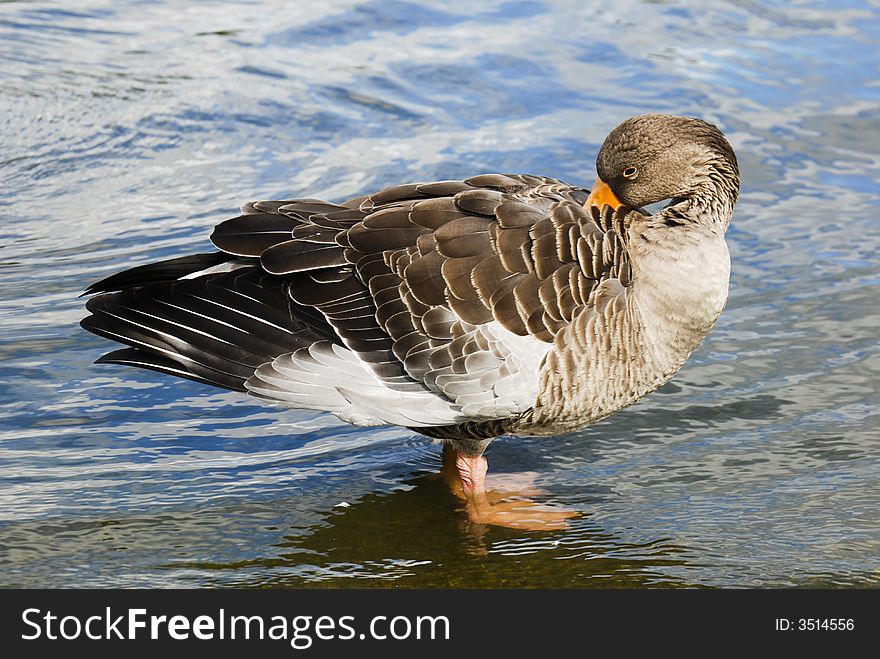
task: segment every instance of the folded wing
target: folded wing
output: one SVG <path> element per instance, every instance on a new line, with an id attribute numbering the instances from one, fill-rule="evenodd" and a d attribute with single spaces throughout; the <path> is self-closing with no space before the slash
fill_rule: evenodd
<path id="1" fill-rule="evenodd" d="M 82 322 L 87 329 L 132 346 L 107 356 L 106 360 L 145 367 L 251 393 L 296 406 L 326 410 L 359 425 L 389 423 L 422 428 L 498 420 L 520 415 L 535 403 L 541 365 L 558 331 L 598 303 L 603 292 L 625 290 L 631 277 L 623 234 L 624 213 L 591 214 L 582 207 L 589 191 L 543 177 L 489 174 L 469 179 L 399 186 L 338 205 L 311 199 L 249 203 L 240 215 L 217 226 L 211 239 L 222 252 L 133 269 L 93 286 L 90 292 L 122 289 L 94 297 L 87 306 L 93 315 Z"/>

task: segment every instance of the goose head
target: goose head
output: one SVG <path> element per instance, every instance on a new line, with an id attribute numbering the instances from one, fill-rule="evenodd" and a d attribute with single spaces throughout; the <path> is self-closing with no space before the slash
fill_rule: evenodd
<path id="1" fill-rule="evenodd" d="M 667 225 L 700 224 L 727 229 L 739 191 L 739 175 L 737 161 L 733 149 L 717 127 L 699 119 L 663 114 L 645 114 L 626 119 L 607 136 L 598 154 L 596 166 L 598 178 L 585 205 L 601 207 L 605 205 L 637 209 L 670 199 L 669 205 L 658 215 L 669 214 Z"/>

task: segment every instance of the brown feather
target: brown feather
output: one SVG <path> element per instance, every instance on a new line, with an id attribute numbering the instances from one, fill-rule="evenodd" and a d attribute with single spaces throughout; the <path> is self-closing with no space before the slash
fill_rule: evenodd
<path id="1" fill-rule="evenodd" d="M 346 277 L 339 282 L 320 286 L 313 286 L 311 276 L 298 275 L 290 278 L 289 292 L 293 300 L 304 306 L 315 306 L 325 302 L 328 296 L 334 299 L 344 299 L 348 297 L 365 293 L 363 285 L 354 277 Z M 257 292 L 244 291 L 251 296 Z M 329 272 L 338 272 L 336 269 Z M 347 270 L 346 266 L 343 270 Z"/>
<path id="2" fill-rule="evenodd" d="M 471 299 L 464 300 L 450 294 L 448 297 L 448 303 L 452 311 L 462 319 L 470 323 L 477 325 L 489 322 L 494 319 L 491 312 L 485 307 L 476 295 Z"/>
<path id="3" fill-rule="evenodd" d="M 496 191 L 481 189 L 458 193 L 455 197 L 455 202 L 458 207 L 467 212 L 487 216 L 494 217 L 496 208 L 508 198 L 504 194 Z"/>
<path id="4" fill-rule="evenodd" d="M 511 286 L 505 293 L 497 298 L 493 297 L 492 313 L 496 320 L 500 323 L 508 330 L 520 336 L 526 335 L 528 331 L 524 322 L 518 311 L 516 299 Z M 523 275 L 517 275 L 514 277 L 523 277 Z"/>
<path id="5" fill-rule="evenodd" d="M 436 251 L 437 241 L 432 233 L 426 233 L 419 236 L 416 242 L 416 246 L 419 253 L 424 256 Z"/>
<path id="6" fill-rule="evenodd" d="M 453 198 L 440 198 L 438 199 L 428 199 L 415 204 L 409 214 L 409 220 L 413 223 L 425 228 L 434 230 L 438 229 L 447 223 L 451 221 L 464 216 L 463 212 L 455 206 Z"/>
<path id="7" fill-rule="evenodd" d="M 533 241 L 532 248 L 532 256 L 537 276 L 543 280 L 552 275 L 554 271 L 560 267 L 561 263 L 557 257 L 556 248 L 556 240 L 554 234 L 546 234 Z"/>
<path id="8" fill-rule="evenodd" d="M 484 174 L 465 179 L 465 183 L 477 187 L 497 188 L 507 191 L 517 190 L 525 188 L 522 182 L 502 174 Z"/>
<path id="9" fill-rule="evenodd" d="M 308 276 L 317 284 L 324 284 L 340 282 L 353 276 L 353 269 L 349 267 L 344 267 L 336 269 L 316 270 L 309 271 Z"/>
<path id="10" fill-rule="evenodd" d="M 514 200 L 506 200 L 495 209 L 495 213 L 501 226 L 505 228 L 529 227 L 545 217 L 545 213 L 538 209 L 533 205 L 522 201 Z"/>
<path id="11" fill-rule="evenodd" d="M 339 232 L 339 229 L 328 229 L 307 224 L 296 226 L 292 231 L 293 238 L 307 242 L 330 244 L 336 245 L 336 237 Z"/>
<path id="12" fill-rule="evenodd" d="M 305 271 L 320 268 L 327 268 L 348 265 L 342 249 L 335 245 L 331 246 L 325 246 L 317 244 L 292 240 L 272 246 L 261 253 L 260 258 L 261 265 L 269 273 L 278 275 Z"/>
<path id="13" fill-rule="evenodd" d="M 423 303 L 429 305 L 441 305 L 445 303 L 446 285 L 441 268 L 445 259 L 436 252 L 430 252 L 429 254 L 415 258 L 406 269 L 403 274 L 413 294 Z"/>
<path id="14" fill-rule="evenodd" d="M 505 268 L 511 272 L 529 272 L 529 266 L 523 257 L 522 246 L 530 242 L 528 227 L 519 227 L 512 229 L 499 229 L 496 233 L 495 246 L 501 260 Z"/>
<path id="15" fill-rule="evenodd" d="M 513 290 L 518 312 L 523 319 L 528 319 L 537 310 L 541 309 L 541 303 L 538 294 L 540 283 L 536 276 L 532 272 L 519 280 Z"/>
<path id="16" fill-rule="evenodd" d="M 377 306 L 375 314 L 377 323 L 382 327 L 385 327 L 389 320 L 397 314 L 407 312 L 406 306 L 399 296 L 395 296 L 382 303 Z"/>
<path id="17" fill-rule="evenodd" d="M 388 269 L 384 262 L 383 256 L 380 252 L 379 254 L 361 255 L 356 259 L 348 259 L 354 262 L 360 279 L 367 284 L 375 277 L 384 274 L 388 274 Z"/>
<path id="18" fill-rule="evenodd" d="M 544 342 L 552 342 L 556 334 L 548 329 L 544 322 L 544 316 L 546 315 L 542 309 L 536 309 L 528 318 L 525 323 L 529 333 Z"/>
<path id="19" fill-rule="evenodd" d="M 442 306 L 435 306 L 425 313 L 421 320 L 421 323 L 427 336 L 436 339 L 449 340 L 451 336 L 451 327 L 457 318 L 447 309 Z"/>
<path id="20" fill-rule="evenodd" d="M 484 257 L 493 254 L 491 240 L 488 232 L 490 223 L 484 218 L 468 216 L 452 221 L 440 227 L 434 234 L 437 244 L 437 251 L 444 256 L 455 258 L 470 257 L 483 255 Z"/>
<path id="21" fill-rule="evenodd" d="M 291 239 L 293 230 L 299 223 L 295 220 L 287 216 L 262 212 L 252 212 L 222 222 L 216 226 L 211 236 L 211 241 L 222 251 L 240 256 L 258 256 L 264 250 L 274 245 Z"/>
<path id="22" fill-rule="evenodd" d="M 424 196 L 417 190 L 419 184 L 406 184 L 402 185 L 389 187 L 370 195 L 360 206 L 361 210 L 367 210 L 382 205 L 417 198 Z"/>
<path id="23" fill-rule="evenodd" d="M 460 192 L 472 189 L 472 187 L 465 182 L 454 180 L 442 181 L 416 184 L 416 191 L 421 194 L 434 197 L 450 197 Z"/>
<path id="24" fill-rule="evenodd" d="M 273 214 L 277 214 L 279 208 L 288 204 L 293 203 L 300 200 L 258 200 L 249 203 L 248 205 L 258 212 Z"/>
<path id="25" fill-rule="evenodd" d="M 557 292 L 554 286 L 554 282 L 552 278 L 547 278 L 542 283 L 538 290 L 539 298 L 546 314 L 554 321 L 558 322 L 563 320 L 562 314 L 558 303 Z"/>
<path id="26" fill-rule="evenodd" d="M 476 257 L 448 259 L 443 262 L 441 267 L 441 271 L 450 293 L 454 296 L 463 300 L 477 298 L 477 294 L 471 279 L 471 274 L 474 268 L 482 262 L 486 258 L 483 256 L 474 256 Z"/>
<path id="27" fill-rule="evenodd" d="M 491 307 L 491 296 L 501 287 L 513 278 L 523 276 L 518 274 L 512 274 L 504 268 L 499 259 L 495 258 L 487 258 L 474 267 L 471 274 L 471 279 L 473 284 L 481 298 L 486 305 Z"/>
<path id="28" fill-rule="evenodd" d="M 258 208 L 265 204 L 268 207 L 275 207 L 275 212 L 296 216 L 306 219 L 313 215 L 337 211 L 342 210 L 339 205 L 326 202 L 316 199 L 299 199 L 289 202 L 259 202 Z M 275 206 L 279 203 L 282 205 Z"/>

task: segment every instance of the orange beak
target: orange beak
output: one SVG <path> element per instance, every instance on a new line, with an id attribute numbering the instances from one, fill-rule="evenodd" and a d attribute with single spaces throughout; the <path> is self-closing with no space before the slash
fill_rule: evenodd
<path id="1" fill-rule="evenodd" d="M 616 196 L 608 185 L 601 178 L 597 177 L 590 194 L 585 203 L 585 207 L 595 206 L 601 211 L 605 205 L 611 206 L 615 210 L 624 205 Z"/>

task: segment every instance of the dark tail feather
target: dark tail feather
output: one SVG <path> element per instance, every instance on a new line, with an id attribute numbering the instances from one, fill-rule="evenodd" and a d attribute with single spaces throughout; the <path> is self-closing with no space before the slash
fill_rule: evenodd
<path id="1" fill-rule="evenodd" d="M 117 273 L 89 286 L 81 296 L 104 292 L 115 291 L 138 287 L 154 283 L 175 280 L 199 271 L 233 260 L 235 256 L 222 252 L 213 252 L 190 255 L 139 266 Z"/>
<path id="2" fill-rule="evenodd" d="M 143 284 L 144 278 L 129 276 L 127 281 L 138 281 L 135 288 L 99 295 L 89 300 L 86 308 L 92 313 L 80 322 L 82 326 L 93 333 L 131 346 L 104 356 L 99 361 L 105 363 L 120 363 L 158 371 L 229 389 L 244 390 L 244 382 L 261 364 L 272 361 L 275 357 L 324 339 L 340 340 L 323 318 L 316 318 L 313 310 L 301 307 L 290 298 L 285 280 L 263 273 L 258 266 L 247 266 L 228 272 L 210 274 L 190 279 Z M 157 275 L 148 272 L 151 266 L 143 266 L 147 279 Z M 105 288 L 103 281 L 91 288 Z M 184 263 L 186 258 L 172 260 Z"/>
<path id="3" fill-rule="evenodd" d="M 107 354 L 99 358 L 95 363 L 102 364 L 116 364 L 132 366 L 143 368 L 196 381 L 205 384 L 223 387 L 231 390 L 245 391 L 244 379 L 226 374 L 209 368 L 195 362 L 191 362 L 184 366 L 181 362 L 142 350 L 131 348 L 123 348 Z"/>

